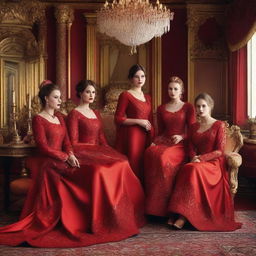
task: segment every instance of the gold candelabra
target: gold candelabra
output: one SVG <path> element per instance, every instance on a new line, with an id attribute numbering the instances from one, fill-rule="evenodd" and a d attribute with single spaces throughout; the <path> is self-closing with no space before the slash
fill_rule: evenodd
<path id="1" fill-rule="evenodd" d="M 27 134 L 24 138 L 23 140 L 25 143 L 34 144 L 34 141 L 32 129 L 32 116 L 31 99 L 31 95 L 29 94 L 27 94 L 27 111 L 28 115 L 27 124 Z"/>
<path id="2" fill-rule="evenodd" d="M 21 137 L 19 136 L 17 128 L 17 117 L 18 117 L 16 109 L 17 107 L 15 101 L 15 92 L 16 91 L 12 90 L 12 99 L 13 97 L 12 106 L 11 119 L 13 126 L 13 131 L 12 135 L 11 144 L 18 144 L 22 143 Z"/>

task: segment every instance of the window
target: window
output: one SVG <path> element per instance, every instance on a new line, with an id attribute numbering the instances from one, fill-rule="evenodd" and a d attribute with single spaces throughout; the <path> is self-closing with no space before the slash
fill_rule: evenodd
<path id="1" fill-rule="evenodd" d="M 255 33 L 247 45 L 247 78 L 248 98 L 248 115 L 250 118 L 254 117 L 255 119 L 256 115 L 256 33 Z"/>

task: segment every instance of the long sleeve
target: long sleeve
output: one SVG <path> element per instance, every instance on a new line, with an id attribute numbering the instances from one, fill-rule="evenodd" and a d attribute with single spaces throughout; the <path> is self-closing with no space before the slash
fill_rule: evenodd
<path id="1" fill-rule="evenodd" d="M 102 145 L 108 145 L 107 141 L 105 137 L 105 135 L 103 129 L 103 123 L 102 118 L 99 112 L 98 111 L 94 111 L 100 123 L 99 136 L 99 144 Z"/>
<path id="2" fill-rule="evenodd" d="M 150 136 L 151 140 L 152 142 L 155 136 L 155 131 L 154 124 L 153 115 L 152 106 L 150 112 L 149 116 L 149 120 L 151 124 Z M 148 100 L 150 103 L 151 105 L 151 97 L 148 95 L 147 94 Z"/>
<path id="3" fill-rule="evenodd" d="M 119 97 L 117 106 L 115 114 L 115 122 L 117 125 L 121 125 L 127 118 L 126 114 L 126 110 L 129 102 L 127 97 L 124 92 L 122 93 L 121 93 Z"/>
<path id="4" fill-rule="evenodd" d="M 192 138 L 193 134 L 193 130 L 196 128 L 194 126 L 190 126 L 192 127 L 188 130 L 188 155 L 191 160 L 194 156 L 198 155 L 196 153 L 196 151 Z"/>
<path id="5" fill-rule="evenodd" d="M 76 150 L 77 150 L 79 146 L 82 146 L 86 144 L 87 143 L 79 142 L 79 118 L 75 111 L 74 110 L 70 112 L 67 119 L 67 123 L 68 131 L 71 143 Z"/>
<path id="6" fill-rule="evenodd" d="M 216 135 L 215 144 L 215 150 L 211 152 L 205 154 L 201 154 L 199 158 L 203 162 L 212 160 L 217 158 L 223 155 L 225 145 L 226 141 L 226 130 L 225 125 L 222 121 L 219 127 Z"/>
<path id="7" fill-rule="evenodd" d="M 46 128 L 43 124 L 41 118 L 37 116 L 36 115 L 33 119 L 32 124 L 33 134 L 38 148 L 40 152 L 47 156 L 54 158 L 59 160 L 66 161 L 68 157 L 68 155 L 67 153 L 60 150 L 56 150 L 51 147 L 48 145 L 48 141 L 46 135 Z"/>
<path id="8" fill-rule="evenodd" d="M 61 116 L 56 115 L 59 119 L 65 130 L 65 136 L 63 142 L 63 151 L 65 151 L 68 155 L 73 154 L 73 150 L 70 140 L 68 132 L 64 118 L 66 118 L 66 116 L 64 117 L 62 113 Z"/>
<path id="9" fill-rule="evenodd" d="M 192 104 L 188 103 L 186 103 L 187 105 L 186 117 L 186 121 L 185 134 L 182 134 L 183 139 L 187 139 L 188 137 L 188 132 L 190 129 L 193 123 L 194 125 L 195 121 L 196 123 L 195 110 Z"/>

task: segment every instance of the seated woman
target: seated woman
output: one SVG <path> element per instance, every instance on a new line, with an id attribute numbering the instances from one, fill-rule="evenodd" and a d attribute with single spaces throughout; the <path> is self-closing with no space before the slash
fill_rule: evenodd
<path id="1" fill-rule="evenodd" d="M 189 103 L 184 103 L 181 99 L 182 93 L 184 92 L 183 83 L 181 79 L 173 75 L 170 79 L 168 87 L 168 92 L 170 99 L 169 103 L 159 106 L 157 110 L 158 134 L 151 146 L 145 151 L 144 170 L 145 189 L 146 199 L 146 214 L 160 216 L 167 216 L 167 207 L 173 188 L 176 175 L 181 166 L 186 160 L 186 155 L 184 143 L 187 131 L 190 128 L 191 124 L 195 122 L 195 113 L 193 105 Z"/>
<path id="2" fill-rule="evenodd" d="M 79 165 L 83 162 L 75 157 L 71 146 L 63 117 L 53 112 L 60 108 L 61 101 L 59 87 L 47 81 L 40 89 L 39 95 L 43 108 L 42 112 L 35 116 L 32 124 L 34 137 L 38 148 L 38 155 L 30 159 L 28 164 L 31 168 L 32 174 L 32 186 L 28 194 L 24 208 L 21 216 L 21 220 L 13 224 L 0 228 L 0 244 L 11 245 L 18 245 L 25 242 L 32 246 L 41 247 L 77 247 L 112 241 L 117 241 L 138 233 L 139 220 L 143 219 L 142 214 L 135 210 L 136 206 L 126 203 L 133 200 L 134 194 L 127 198 L 120 193 L 120 189 L 114 186 L 108 188 L 107 184 L 99 191 L 95 183 L 90 180 L 91 176 L 88 174 L 87 165 Z M 138 192 L 138 198 L 136 202 L 140 205 L 143 200 L 143 195 L 139 183 L 136 178 L 132 175 L 134 179 L 135 193 Z M 101 178 L 98 174 L 98 182 L 104 183 L 104 173 Z M 104 192 L 109 194 L 109 198 L 103 198 L 100 193 Z M 126 211 L 126 217 L 120 214 L 120 206 L 123 211 Z M 98 208 L 91 208 L 95 203 Z M 133 216 L 138 214 L 137 219 Z M 93 197 L 90 196 L 93 191 Z"/>
<path id="3" fill-rule="evenodd" d="M 226 140 L 225 129 L 225 124 L 211 117 L 211 112 L 214 106 L 214 101 L 208 94 L 202 93 L 197 96 L 195 100 L 196 111 L 200 121 L 194 124 L 189 131 L 189 154 L 192 161 L 185 165 L 178 173 L 174 190 L 169 203 L 168 209 L 170 213 L 178 214 L 178 219 L 174 222 L 173 226 L 178 229 L 182 228 L 187 220 L 197 229 L 201 231 L 231 231 L 240 228 L 242 224 L 234 222 L 234 209 L 233 202 L 229 187 L 229 174 L 226 168 L 225 158 L 223 152 Z M 170 218 L 169 224 L 173 223 Z"/>
<path id="4" fill-rule="evenodd" d="M 109 146 L 108 145 L 103 132 L 102 122 L 99 112 L 90 108 L 90 104 L 94 102 L 96 93 L 95 83 L 90 80 L 81 80 L 76 87 L 77 95 L 81 100 L 80 105 L 69 113 L 67 120 L 67 124 L 71 141 L 76 155 L 79 159 L 81 165 L 85 167 L 86 185 L 86 189 L 88 197 L 88 207 L 87 211 L 91 217 L 91 232 L 111 232 L 118 237 L 118 234 L 123 234 L 127 233 L 127 237 L 132 234 L 138 233 L 138 228 L 144 224 L 144 193 L 139 181 L 133 172 L 126 157 Z"/>

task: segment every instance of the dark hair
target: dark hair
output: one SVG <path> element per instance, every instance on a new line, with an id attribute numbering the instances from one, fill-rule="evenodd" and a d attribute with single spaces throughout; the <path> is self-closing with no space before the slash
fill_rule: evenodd
<path id="1" fill-rule="evenodd" d="M 184 85 L 182 79 L 177 76 L 174 76 L 170 77 L 169 81 L 169 85 L 171 83 L 178 83 L 180 85 L 182 93 L 184 93 Z"/>
<path id="2" fill-rule="evenodd" d="M 95 81 L 94 83 L 92 80 L 81 80 L 76 86 L 76 96 L 79 98 L 81 98 L 81 93 L 83 93 L 83 92 L 89 85 L 94 87 L 96 91 L 97 88 L 96 87 Z"/>
<path id="3" fill-rule="evenodd" d="M 53 83 L 48 83 L 46 84 L 41 84 L 39 90 L 38 96 L 40 100 L 43 107 L 47 106 L 46 105 L 46 102 L 45 97 L 49 96 L 52 92 L 52 91 L 57 90 L 61 91 L 60 90 L 60 87 L 57 85 Z"/>
<path id="4" fill-rule="evenodd" d="M 138 64 L 136 64 L 132 66 L 129 70 L 128 79 L 132 79 L 139 70 L 142 70 L 146 76 L 146 72 L 144 68 L 144 67 Z"/>
<path id="5" fill-rule="evenodd" d="M 206 93 L 201 93 L 195 98 L 194 103 L 196 106 L 197 101 L 201 99 L 206 101 L 208 105 L 211 109 L 212 111 L 214 107 L 214 101 L 210 95 Z"/>

